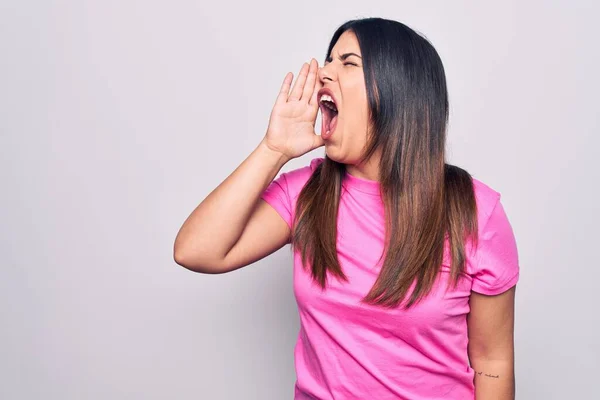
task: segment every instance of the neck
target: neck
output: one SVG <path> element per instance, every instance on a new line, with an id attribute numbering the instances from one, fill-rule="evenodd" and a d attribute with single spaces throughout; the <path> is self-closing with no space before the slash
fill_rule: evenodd
<path id="1" fill-rule="evenodd" d="M 373 156 L 368 160 L 362 163 L 358 164 L 346 164 L 346 172 L 351 175 L 359 178 L 374 181 L 379 181 L 379 157 Z"/>

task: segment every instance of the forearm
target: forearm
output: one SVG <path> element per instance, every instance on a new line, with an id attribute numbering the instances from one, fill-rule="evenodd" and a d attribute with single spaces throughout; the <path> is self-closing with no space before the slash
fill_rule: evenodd
<path id="1" fill-rule="evenodd" d="M 199 204 L 186 220 L 178 232 L 174 246 L 174 257 L 179 264 L 191 267 L 202 265 L 210 265 L 224 257 L 235 244 L 241 235 L 255 205 L 260 196 L 288 160 L 280 154 L 269 149 L 262 141 L 253 152 L 216 188 Z"/>
<path id="2" fill-rule="evenodd" d="M 515 388 L 514 363 L 513 359 L 499 359 L 471 358 L 471 366 L 475 372 L 474 382 L 475 388 L 475 400 L 515 400 Z"/>

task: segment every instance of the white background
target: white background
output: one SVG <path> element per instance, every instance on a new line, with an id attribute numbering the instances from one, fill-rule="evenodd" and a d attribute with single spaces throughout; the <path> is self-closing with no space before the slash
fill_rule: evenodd
<path id="1" fill-rule="evenodd" d="M 301 1 L 204 2 L 200 1 L 2 1 L 0 5 L 0 297 L 0 399 L 291 399 L 294 381 L 293 352 L 299 323 L 292 290 L 290 246 L 237 272 L 218 276 L 197 274 L 173 263 L 172 248 L 176 233 L 193 208 L 249 155 L 264 135 L 273 103 L 286 72 L 297 74 L 302 63 L 315 56 L 322 66 L 330 36 L 347 19 L 375 16 L 399 20 L 427 36 L 442 57 L 447 74 L 451 105 L 448 159 L 499 192 L 517 238 L 521 269 L 516 298 L 516 378 L 518 399 L 592 399 L 600 370 L 598 226 L 599 80 L 599 6 L 593 1 Z M 324 154 L 323 147 L 289 162 L 281 171 L 297 168 Z"/>

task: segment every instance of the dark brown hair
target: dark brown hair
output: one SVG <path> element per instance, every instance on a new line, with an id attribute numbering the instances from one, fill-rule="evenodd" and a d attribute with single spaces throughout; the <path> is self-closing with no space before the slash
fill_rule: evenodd
<path id="1" fill-rule="evenodd" d="M 445 163 L 445 146 L 449 107 L 445 75 L 440 57 L 428 40 L 400 22 L 378 18 L 366 18 L 346 22 L 336 30 L 328 47 L 326 58 L 343 32 L 350 30 L 356 35 L 361 50 L 372 128 L 362 161 L 368 160 L 376 151 L 380 153 L 379 183 L 385 211 L 386 242 L 381 256 L 385 258 L 379 275 L 374 285 L 363 301 L 381 306 L 396 307 L 403 301 L 416 278 L 415 288 L 405 308 L 409 308 L 428 294 L 433 286 L 443 261 L 444 244 L 447 239 L 450 245 L 451 267 L 450 283 L 456 285 L 459 277 L 464 271 L 466 258 L 465 245 L 470 236 L 477 243 L 477 219 L 476 204 L 471 175 L 466 170 Z M 342 181 L 346 173 L 345 164 L 336 162 L 325 156 L 299 194 L 291 241 L 293 246 L 300 249 L 303 266 L 310 259 L 312 277 L 324 289 L 329 275 L 347 281 L 337 257 L 336 243 L 338 210 L 342 188 Z"/>

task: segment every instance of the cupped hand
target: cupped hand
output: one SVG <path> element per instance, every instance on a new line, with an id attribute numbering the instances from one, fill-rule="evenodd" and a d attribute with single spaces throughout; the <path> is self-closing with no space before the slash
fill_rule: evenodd
<path id="1" fill-rule="evenodd" d="M 316 148 L 324 145 L 323 139 L 315 131 L 315 125 L 319 107 L 317 100 L 317 95 L 322 85 L 317 75 L 318 71 L 318 62 L 313 58 L 309 63 L 303 64 L 292 90 L 290 88 L 293 78 L 293 74 L 288 72 L 285 77 L 271 114 L 266 135 L 263 141 L 269 148 L 291 159 L 298 157 Z"/>

